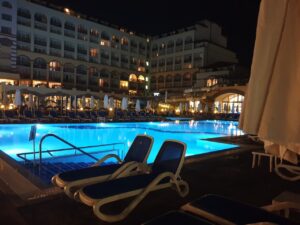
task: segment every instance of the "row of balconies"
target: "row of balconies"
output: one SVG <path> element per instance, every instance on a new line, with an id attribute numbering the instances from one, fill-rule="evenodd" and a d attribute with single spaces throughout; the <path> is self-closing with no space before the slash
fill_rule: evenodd
<path id="1" fill-rule="evenodd" d="M 18 71 L 22 80 L 35 80 L 53 82 L 57 82 L 62 83 L 63 87 L 71 89 L 71 88 L 75 88 L 79 90 L 84 90 L 89 89 L 93 91 L 98 91 L 103 88 L 108 91 L 115 91 L 117 92 L 122 91 L 126 91 L 130 89 L 132 90 L 143 91 L 145 90 L 145 84 L 133 83 L 129 82 L 129 86 L 125 87 L 120 85 L 120 80 L 118 79 L 101 78 L 103 81 L 100 87 L 99 77 L 88 76 L 81 74 L 74 75 L 74 73 L 64 72 L 63 73 L 56 71 L 49 71 L 47 80 L 47 73 L 46 69 L 38 69 L 34 67 L 32 77 L 30 72 L 30 68 L 21 66 L 18 66 Z"/>
<path id="2" fill-rule="evenodd" d="M 102 38 L 91 35 L 90 36 L 86 33 L 83 33 L 77 32 L 77 39 L 80 40 L 87 41 L 104 46 L 110 47 L 123 50 L 125 51 L 129 51 L 129 49 L 131 53 L 141 54 L 142 55 L 146 55 L 146 47 L 142 47 L 137 45 L 131 45 L 129 48 L 129 45 L 124 45 L 109 40 L 103 39 L 106 43 L 102 45 Z M 72 30 L 66 29 L 63 30 L 65 32 L 62 32 L 62 29 L 62 28 L 56 26 L 50 25 L 50 27 L 49 31 L 52 33 L 60 35 L 63 33 L 65 35 L 64 36 L 72 38 L 76 38 L 76 32 Z M 45 31 L 49 30 L 47 24 L 41 22 L 35 21 L 34 24 L 34 28 L 40 30 Z M 31 20 L 22 17 L 18 17 L 18 24 L 21 25 L 29 27 L 31 26 Z"/>
<path id="3" fill-rule="evenodd" d="M 158 57 L 156 56 L 161 56 L 169 54 L 174 54 L 176 52 L 180 52 L 184 50 L 184 51 L 193 50 L 191 49 L 202 47 L 203 45 L 198 44 L 191 42 L 183 44 L 170 46 L 166 48 L 158 49 L 152 49 L 151 52 L 151 56 Z"/>
<path id="4" fill-rule="evenodd" d="M 120 62 L 120 57 L 114 57 L 112 56 L 110 60 L 110 56 L 106 54 L 102 54 L 94 56 L 88 56 L 86 50 L 78 50 L 77 54 L 75 54 L 74 49 L 67 48 L 68 50 L 63 51 L 56 45 L 52 45 L 52 48 L 50 45 L 49 51 L 49 55 L 55 56 L 58 57 L 64 57 L 70 59 L 77 59 L 77 60 L 89 62 L 94 63 L 99 63 L 105 65 L 109 65 L 116 66 L 124 68 L 129 68 L 133 70 L 137 70 L 138 67 L 142 67 L 132 62 L 129 63 L 129 59 L 125 60 L 123 57 Z M 36 41 L 35 42 L 33 50 L 34 52 L 44 54 L 48 54 L 47 47 L 46 47 L 44 42 Z M 31 44 L 27 42 L 23 42 L 19 41 L 17 43 L 17 49 L 29 51 L 31 51 Z"/>

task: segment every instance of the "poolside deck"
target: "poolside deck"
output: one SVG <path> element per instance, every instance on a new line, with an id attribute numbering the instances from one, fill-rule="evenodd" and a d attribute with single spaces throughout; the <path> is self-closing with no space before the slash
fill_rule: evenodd
<path id="1" fill-rule="evenodd" d="M 269 173 L 267 161 L 262 161 L 262 167 L 251 169 L 252 158 L 251 151 L 243 151 L 235 154 L 211 158 L 206 160 L 194 161 L 184 165 L 182 177 L 187 180 L 190 186 L 190 194 L 185 198 L 180 198 L 175 192 L 168 190 L 153 192 L 138 206 L 128 218 L 121 222 L 116 224 L 128 224 L 132 225 L 139 224 L 167 211 L 177 209 L 182 205 L 204 194 L 211 193 L 223 195 L 258 206 L 269 204 L 274 197 L 286 190 L 300 193 L 299 186 L 299 182 L 290 182 L 283 180 L 273 173 Z M 17 207 L 13 204 L 8 195 L 3 195 L 3 189 L 0 195 L 0 205 L 1 209 L 6 209 L 0 211 L 0 218 L 1 224 L 53 225 L 68 224 L 76 225 L 105 224 L 94 216 L 91 208 L 67 198 L 63 193 L 38 202 Z M 110 213 L 121 209 L 126 202 L 123 201 L 106 208 Z M 253 149 L 259 147 L 258 145 L 252 145 Z M 246 143 L 248 148 L 252 143 Z"/>

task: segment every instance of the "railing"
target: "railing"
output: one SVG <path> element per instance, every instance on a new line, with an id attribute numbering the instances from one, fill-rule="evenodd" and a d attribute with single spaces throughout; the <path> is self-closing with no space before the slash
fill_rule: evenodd
<path id="1" fill-rule="evenodd" d="M 125 144 L 122 142 L 106 144 L 96 145 L 88 146 L 78 147 L 65 140 L 58 136 L 54 134 L 45 134 L 41 139 L 39 145 L 39 152 L 35 152 L 18 153 L 17 156 L 23 160 L 25 162 L 30 162 L 30 161 L 27 156 L 30 155 L 34 155 L 34 160 L 36 154 L 39 154 L 39 163 L 41 166 L 42 162 L 42 155 L 43 153 L 47 153 L 50 157 L 62 157 L 60 156 L 54 156 L 53 153 L 58 152 L 73 150 L 75 150 L 75 154 L 75 156 L 77 152 L 76 151 L 79 151 L 82 155 L 86 155 L 87 156 L 95 161 L 98 161 L 98 158 L 97 158 L 91 154 L 81 149 L 94 148 L 107 146 L 124 145 L 125 148 Z M 71 147 L 72 148 L 66 148 L 50 150 L 42 150 L 44 140 L 49 137 L 53 137 Z"/>

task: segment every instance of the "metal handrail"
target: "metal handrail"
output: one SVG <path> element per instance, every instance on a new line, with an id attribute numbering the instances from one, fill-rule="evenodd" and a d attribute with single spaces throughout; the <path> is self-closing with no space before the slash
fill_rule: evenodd
<path id="1" fill-rule="evenodd" d="M 79 151 L 83 154 L 88 156 L 96 161 L 98 160 L 97 158 L 86 152 L 74 145 L 58 136 L 54 134 L 47 134 L 43 136 L 40 141 L 39 146 L 39 165 L 41 165 L 42 161 L 42 145 L 44 140 L 49 137 L 53 137 L 70 146 Z"/>
<path id="2" fill-rule="evenodd" d="M 81 149 L 88 148 L 92 148 L 108 146 L 121 145 L 121 144 L 124 145 L 126 144 L 122 142 L 119 142 L 115 143 L 105 144 L 97 145 L 85 146 L 77 147 Z M 62 151 L 71 150 L 75 148 L 64 148 L 60 149 L 46 150 L 42 151 L 42 153 L 46 153 L 45 152 L 49 154 L 49 155 L 54 157 L 52 153 L 51 155 L 51 152 L 58 152 Z M 27 155 L 37 154 L 34 152 L 25 152 L 21 153 L 18 153 L 16 154 L 17 156 L 25 161 L 27 161 L 25 160 L 31 161 L 26 158 Z"/>

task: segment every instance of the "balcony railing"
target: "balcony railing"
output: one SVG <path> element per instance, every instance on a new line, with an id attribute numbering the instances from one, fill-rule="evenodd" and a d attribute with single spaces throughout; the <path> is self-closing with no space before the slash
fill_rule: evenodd
<path id="1" fill-rule="evenodd" d="M 34 48 L 34 52 L 45 54 L 47 53 L 47 48 L 42 46 L 35 45 Z"/>
<path id="2" fill-rule="evenodd" d="M 82 54 L 78 53 L 77 54 L 77 58 L 78 60 L 87 61 L 87 55 Z"/>
<path id="3" fill-rule="evenodd" d="M 109 59 L 105 58 L 101 58 L 101 64 L 105 65 L 109 65 Z"/>
<path id="4" fill-rule="evenodd" d="M 90 36 L 90 42 L 98 44 L 99 42 L 99 37 L 94 36 Z"/>
<path id="5" fill-rule="evenodd" d="M 89 57 L 89 62 L 96 63 L 98 63 L 98 57 Z"/>
<path id="6" fill-rule="evenodd" d="M 121 45 L 121 50 L 129 51 L 127 50 L 129 49 L 128 45 Z"/>
<path id="7" fill-rule="evenodd" d="M 36 21 L 34 23 L 34 27 L 37 29 L 45 31 L 47 31 L 47 24 Z"/>
<path id="8" fill-rule="evenodd" d="M 47 74 L 46 69 L 42 69 L 34 68 L 33 71 L 33 79 L 38 80 L 46 81 L 47 79 Z"/>
<path id="9" fill-rule="evenodd" d="M 184 49 L 187 50 L 191 50 L 193 47 L 193 43 L 191 42 L 187 43 L 185 43 Z"/>
<path id="10" fill-rule="evenodd" d="M 17 21 L 18 24 L 21 25 L 29 27 L 31 26 L 31 20 L 23 17 L 18 16 Z"/>
<path id="11" fill-rule="evenodd" d="M 21 77 L 21 79 L 30 79 L 31 75 L 31 70 L 29 66 L 25 66 L 19 65 L 17 67 L 17 71 L 18 71 Z"/>
<path id="12" fill-rule="evenodd" d="M 59 27 L 51 25 L 50 27 L 50 31 L 51 33 L 60 34 L 63 32 L 60 30 L 63 30 Z"/>
<path id="13" fill-rule="evenodd" d="M 61 57 L 61 50 L 50 48 L 50 55 L 54 56 Z"/>
<path id="14" fill-rule="evenodd" d="M 64 36 L 75 38 L 75 31 L 65 29 L 64 32 Z"/>
<path id="15" fill-rule="evenodd" d="M 179 52 L 183 50 L 183 45 L 177 45 L 175 48 L 175 52 Z"/>
<path id="16" fill-rule="evenodd" d="M 60 82 L 61 82 L 61 73 L 58 71 L 50 71 L 49 74 L 49 81 Z"/>
<path id="17" fill-rule="evenodd" d="M 75 56 L 74 52 L 64 51 L 64 56 L 65 58 L 74 59 L 75 57 Z"/>
<path id="18" fill-rule="evenodd" d="M 17 49 L 29 51 L 31 50 L 31 44 L 30 43 L 20 42 L 18 40 L 17 45 Z"/>

